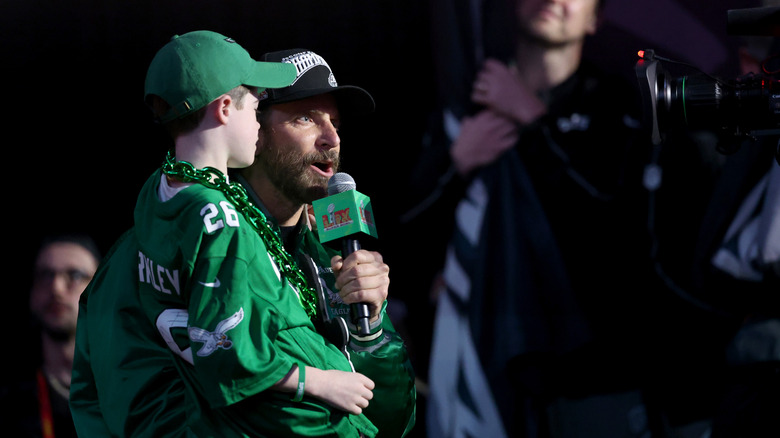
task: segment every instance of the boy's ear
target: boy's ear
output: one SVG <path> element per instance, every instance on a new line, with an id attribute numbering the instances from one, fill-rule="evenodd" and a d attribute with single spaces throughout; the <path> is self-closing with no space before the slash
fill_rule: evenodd
<path id="1" fill-rule="evenodd" d="M 233 100 L 231 96 L 227 94 L 223 94 L 210 104 L 214 106 L 210 110 L 218 121 L 223 124 L 227 123 L 227 119 L 234 108 L 233 104 Z"/>

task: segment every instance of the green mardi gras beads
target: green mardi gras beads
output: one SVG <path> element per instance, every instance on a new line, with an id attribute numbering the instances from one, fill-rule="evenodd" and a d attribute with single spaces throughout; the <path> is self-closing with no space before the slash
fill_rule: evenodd
<path id="1" fill-rule="evenodd" d="M 231 183 L 220 170 L 212 167 L 197 169 L 190 163 L 186 161 L 176 161 L 172 151 L 169 151 L 162 167 L 163 172 L 184 182 L 196 182 L 212 189 L 220 190 L 254 228 L 264 242 L 269 253 L 286 280 L 292 284 L 299 292 L 299 301 L 310 318 L 316 316 L 315 292 L 307 283 L 304 275 L 293 258 L 286 250 L 278 233 L 272 228 L 263 212 L 251 202 L 243 186 L 237 183 Z"/>

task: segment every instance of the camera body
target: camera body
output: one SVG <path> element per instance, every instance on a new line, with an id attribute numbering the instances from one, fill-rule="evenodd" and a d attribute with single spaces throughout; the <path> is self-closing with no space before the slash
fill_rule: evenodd
<path id="1" fill-rule="evenodd" d="M 689 75 L 674 76 L 663 66 L 662 61 L 673 62 L 656 56 L 653 50 L 640 51 L 640 58 L 635 67 L 644 109 L 644 125 L 651 131 L 649 135 L 654 145 L 660 145 L 670 133 L 691 129 L 700 129 L 712 131 L 719 136 L 758 136 L 780 134 L 780 82 L 768 76 L 751 74 L 739 77 L 733 80 L 724 81 L 700 72 Z"/>

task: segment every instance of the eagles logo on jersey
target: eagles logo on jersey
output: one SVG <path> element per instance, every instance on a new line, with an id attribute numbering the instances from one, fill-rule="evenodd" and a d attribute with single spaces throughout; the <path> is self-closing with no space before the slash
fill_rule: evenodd
<path id="1" fill-rule="evenodd" d="M 226 334 L 227 331 L 236 327 L 243 319 L 244 315 L 243 308 L 242 308 L 230 317 L 218 323 L 214 333 L 198 327 L 189 327 L 188 331 L 190 339 L 194 342 L 200 342 L 204 344 L 196 354 L 201 357 L 207 356 L 211 354 L 219 348 L 226 349 L 230 349 L 233 343 Z"/>

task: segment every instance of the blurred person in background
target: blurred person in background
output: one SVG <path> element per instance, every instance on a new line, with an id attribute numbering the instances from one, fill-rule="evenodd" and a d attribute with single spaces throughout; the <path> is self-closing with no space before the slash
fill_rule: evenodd
<path id="1" fill-rule="evenodd" d="M 428 373 L 427 431 L 430 437 L 466 436 L 605 437 L 626 430 L 636 437 L 646 432 L 647 421 L 641 388 L 646 365 L 643 347 L 648 328 L 649 311 L 645 306 L 646 246 L 642 197 L 642 167 L 647 151 L 639 134 L 639 97 L 630 84 L 583 61 L 582 52 L 587 37 L 597 32 L 603 0 L 518 0 L 505 13 L 515 17 L 513 46 L 509 52 L 484 52 L 479 57 L 465 102 L 450 96 L 444 102 L 411 183 L 419 195 L 401 219 L 410 231 L 425 231 L 418 241 L 447 243 L 430 250 L 442 253 L 443 261 L 432 265 L 443 272 L 434 281 L 435 317 Z M 483 32 L 497 32 L 488 23 Z"/>
<path id="2" fill-rule="evenodd" d="M 77 437 L 68 404 L 78 311 L 78 303 L 80 296 L 94 275 L 101 258 L 97 245 L 90 236 L 83 234 L 60 234 L 44 238 L 35 258 L 32 285 L 29 302 L 31 314 L 40 330 L 39 366 L 30 370 L 29 375 L 13 375 L 0 389 L 0 413 L 2 429 L 7 436 L 52 438 Z"/>

